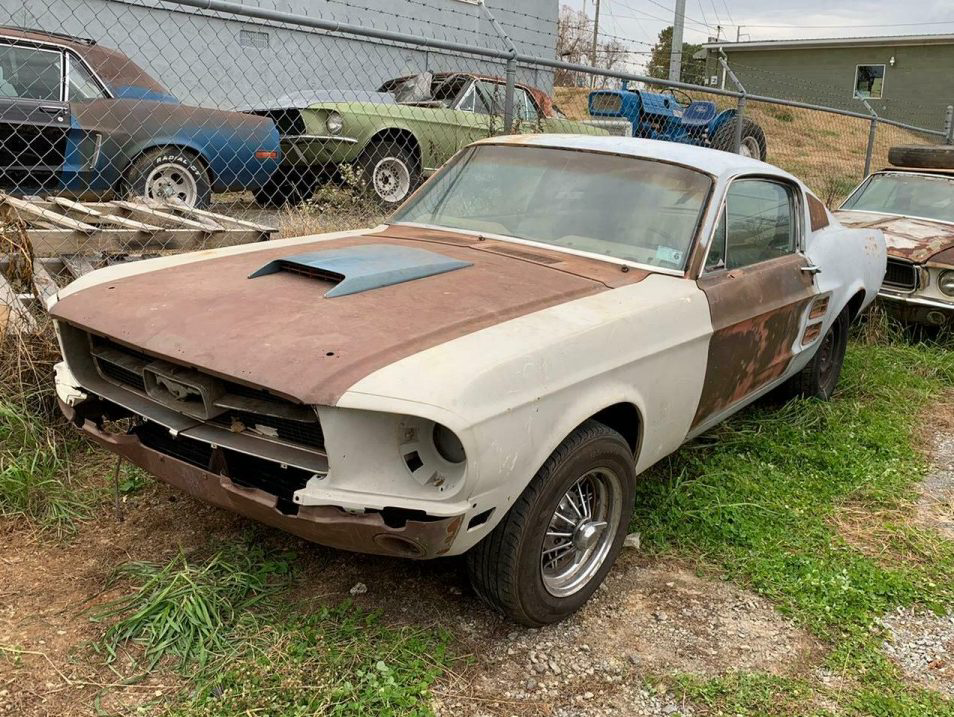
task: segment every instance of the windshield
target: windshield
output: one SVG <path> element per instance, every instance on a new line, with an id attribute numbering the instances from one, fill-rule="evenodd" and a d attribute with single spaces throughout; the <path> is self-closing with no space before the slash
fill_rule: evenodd
<path id="1" fill-rule="evenodd" d="M 423 224 L 503 235 L 669 269 L 683 270 L 711 185 L 710 177 L 698 171 L 662 162 L 600 153 L 541 147 L 481 145 L 463 152 L 420 190 L 394 217 L 395 222 Z"/>
<path id="2" fill-rule="evenodd" d="M 945 176 L 932 176 L 904 173 L 875 174 L 842 205 L 841 209 L 868 211 L 929 219 L 954 223 L 954 178 Z"/>

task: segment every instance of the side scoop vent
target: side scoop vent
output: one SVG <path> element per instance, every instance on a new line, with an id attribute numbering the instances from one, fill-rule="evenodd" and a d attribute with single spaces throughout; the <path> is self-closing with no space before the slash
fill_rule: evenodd
<path id="1" fill-rule="evenodd" d="M 323 295 L 329 298 L 358 293 L 469 267 L 471 263 L 451 258 L 432 251 L 392 245 L 376 244 L 357 246 L 306 253 L 281 258 L 271 261 L 250 275 L 250 279 L 285 271 L 336 284 Z"/>

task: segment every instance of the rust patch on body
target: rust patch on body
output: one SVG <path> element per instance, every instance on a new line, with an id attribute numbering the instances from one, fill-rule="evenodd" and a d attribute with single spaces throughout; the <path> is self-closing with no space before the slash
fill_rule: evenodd
<path id="1" fill-rule="evenodd" d="M 794 354 L 803 315 L 816 293 L 811 276 L 799 269 L 806 264 L 804 259 L 796 254 L 745 268 L 719 272 L 699 278 L 698 285 L 707 295 L 713 327 L 703 390 L 693 423 L 693 428 L 709 417 L 723 411 L 784 374 Z"/>
<path id="2" fill-rule="evenodd" d="M 903 259 L 920 264 L 935 259 L 940 253 L 949 257 L 948 261 L 954 263 L 954 225 L 923 219 L 875 214 L 845 210 L 836 213 L 839 222 L 849 227 L 881 230 L 884 234 L 889 256 Z"/>
<path id="3" fill-rule="evenodd" d="M 65 297 L 50 311 L 55 318 L 159 358 L 253 386 L 260 386 L 306 404 L 334 405 L 345 390 L 369 374 L 400 359 L 448 341 L 527 314 L 604 291 L 615 282 L 636 283 L 648 274 L 577 256 L 567 260 L 568 268 L 507 256 L 459 242 L 459 236 L 425 230 L 419 241 L 407 227 L 398 231 L 276 248 L 263 244 L 263 250 L 201 260 L 96 285 Z M 397 245 L 430 248 L 448 257 L 473 263 L 469 268 L 336 298 L 323 298 L 333 283 L 285 271 L 253 279 L 246 278 L 271 260 L 295 254 L 381 242 L 384 236 Z M 441 248 L 425 244 L 441 240 Z"/>
<path id="4" fill-rule="evenodd" d="M 828 213 L 823 203 L 816 197 L 810 193 L 806 193 L 807 200 L 810 217 L 811 230 L 814 232 L 829 226 L 829 222 Z"/>

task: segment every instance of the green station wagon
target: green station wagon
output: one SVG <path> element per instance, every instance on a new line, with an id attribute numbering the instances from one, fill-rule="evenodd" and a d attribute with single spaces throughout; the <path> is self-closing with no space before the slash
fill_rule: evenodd
<path id="1" fill-rule="evenodd" d="M 413 191 L 422 178 L 426 178 L 463 147 L 479 139 L 505 132 L 503 116 L 505 81 L 500 78 L 467 73 L 426 73 L 389 80 L 376 92 L 318 92 L 285 98 L 273 108 L 254 111 L 274 119 L 281 135 L 283 163 L 268 184 L 255 192 L 256 201 L 268 207 L 296 204 L 308 198 L 319 183 L 348 174 L 341 169 L 348 166 L 385 206 L 397 206 Z M 544 91 L 517 83 L 514 99 L 515 131 L 533 133 L 608 134 L 602 129 L 565 118 Z"/>

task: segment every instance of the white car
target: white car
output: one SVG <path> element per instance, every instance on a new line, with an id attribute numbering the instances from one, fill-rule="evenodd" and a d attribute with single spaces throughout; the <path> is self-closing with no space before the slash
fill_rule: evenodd
<path id="1" fill-rule="evenodd" d="M 466 147 L 381 227 L 152 259 L 94 271 L 62 290 L 53 308 L 65 361 L 57 367 L 57 390 L 65 414 L 99 442 L 158 477 L 200 498 L 323 544 L 358 551 L 417 558 L 465 554 L 474 586 L 483 599 L 516 621 L 535 626 L 560 620 L 583 604 L 607 574 L 629 529 L 638 474 L 758 397 L 785 384 L 806 395 L 830 398 L 842 367 L 849 321 L 875 298 L 885 272 L 885 245 L 880 231 L 842 228 L 797 178 L 766 164 L 721 151 L 632 138 L 538 135 L 495 138 Z"/>

